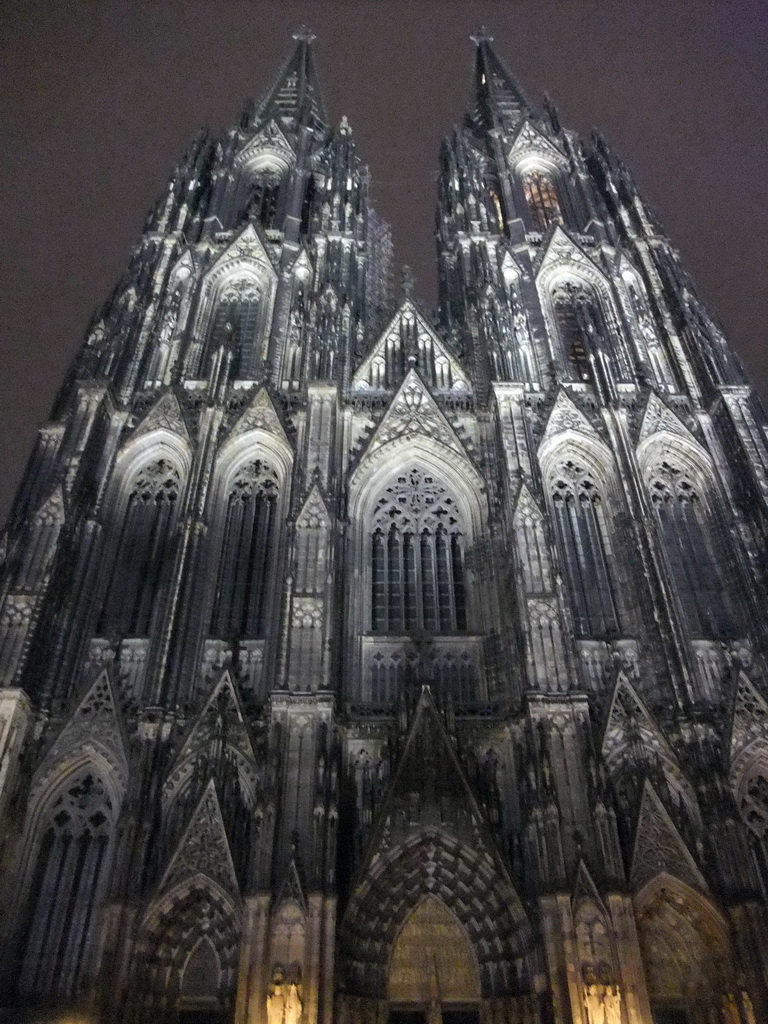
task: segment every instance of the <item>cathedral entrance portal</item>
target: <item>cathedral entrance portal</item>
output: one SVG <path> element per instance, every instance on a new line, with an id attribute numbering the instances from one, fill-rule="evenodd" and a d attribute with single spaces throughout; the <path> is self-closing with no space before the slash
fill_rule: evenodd
<path id="1" fill-rule="evenodd" d="M 474 1024 L 479 1020 L 480 988 L 478 966 L 473 949 L 458 919 L 445 905 L 433 896 L 426 896 L 407 918 L 395 941 L 389 967 L 388 992 L 390 1024 Z"/>

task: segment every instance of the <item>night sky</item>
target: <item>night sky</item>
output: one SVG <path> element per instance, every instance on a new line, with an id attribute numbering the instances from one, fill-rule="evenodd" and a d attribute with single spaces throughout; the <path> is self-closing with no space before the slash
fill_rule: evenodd
<path id="1" fill-rule="evenodd" d="M 292 44 L 291 33 L 304 21 L 314 29 L 321 82 L 332 119 L 348 116 L 373 179 L 375 207 L 393 226 L 396 264 L 411 263 L 420 295 L 431 304 L 435 293 L 433 222 L 439 138 L 461 117 L 466 102 L 473 48 L 467 36 L 481 23 L 488 25 L 498 50 L 535 101 L 547 90 L 568 126 L 584 132 L 597 125 L 628 164 L 738 351 L 744 356 L 762 393 L 768 396 L 768 276 L 765 251 L 768 246 L 768 6 L 764 0 L 603 0 L 498 0 L 491 2 L 408 0 L 261 2 L 173 0 L 4 0 L 0 5 L 0 169 L 3 235 L 0 269 L 0 523 L 18 483 L 37 425 L 43 421 L 92 311 L 113 287 L 172 166 L 202 123 L 219 130 L 235 123 L 244 97 L 262 92 Z"/>

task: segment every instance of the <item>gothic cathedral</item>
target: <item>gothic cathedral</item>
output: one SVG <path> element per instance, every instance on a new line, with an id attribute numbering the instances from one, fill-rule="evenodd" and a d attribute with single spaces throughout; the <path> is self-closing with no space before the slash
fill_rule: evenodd
<path id="1" fill-rule="evenodd" d="M 407 269 L 393 289 L 391 232 L 370 206 L 369 179 L 347 120 L 331 125 L 318 88 L 310 33 L 303 29 L 270 89 L 225 135 L 196 137 L 149 217 L 125 274 L 94 320 L 38 438 L 4 534 L 0 608 L 0 864 L 2 870 L 0 1020 L 148 1024 L 755 1024 L 768 1019 L 768 423 L 741 366 L 625 167 L 598 135 L 584 141 L 562 126 L 552 103 L 533 108 L 484 33 L 477 34 L 469 112 L 440 150 L 436 225 L 440 299 L 435 317 L 418 301 Z"/>

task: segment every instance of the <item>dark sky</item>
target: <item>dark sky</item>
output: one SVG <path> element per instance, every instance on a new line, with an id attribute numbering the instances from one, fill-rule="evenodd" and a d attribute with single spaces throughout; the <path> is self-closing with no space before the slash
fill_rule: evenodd
<path id="1" fill-rule="evenodd" d="M 375 206 L 393 224 L 396 261 L 413 265 L 422 297 L 434 297 L 433 235 L 434 181 L 439 140 L 465 106 L 472 54 L 468 36 L 480 22 L 491 28 L 498 49 L 535 100 L 548 90 L 569 127 L 585 132 L 597 124 L 626 161 L 686 261 L 706 300 L 723 322 L 764 394 L 768 394 L 767 298 L 768 196 L 768 6 L 764 0 L 494 0 L 470 3 L 463 0 L 334 0 L 242 0 L 3 0 L 0 4 L 0 169 L 3 234 L 0 263 L 0 523 L 4 517 L 38 425 L 44 418 L 92 310 L 112 288 L 172 165 L 201 123 L 218 130 L 235 122 L 243 98 L 265 89 L 302 21 L 314 28 L 321 80 L 332 117 L 348 116 L 373 175 Z"/>

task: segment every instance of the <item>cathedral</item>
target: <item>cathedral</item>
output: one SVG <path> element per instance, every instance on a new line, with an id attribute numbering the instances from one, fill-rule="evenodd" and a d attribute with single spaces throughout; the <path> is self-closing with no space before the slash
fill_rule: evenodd
<path id="1" fill-rule="evenodd" d="M 0 607 L 0 1021 L 85 1024 L 757 1024 L 768 1017 L 768 421 L 741 365 L 625 166 L 598 134 L 584 139 L 563 126 L 551 101 L 533 106 L 484 31 L 475 36 L 469 107 L 440 148 L 436 224 L 439 294 L 436 314 L 419 302 L 409 270 L 393 274 L 391 231 L 371 206 L 369 177 L 347 119 L 330 121 L 317 82 L 311 32 L 301 30 L 272 84 L 227 133 L 198 135 L 171 175 L 113 292 L 95 315 L 33 450 L 2 538 Z"/>

